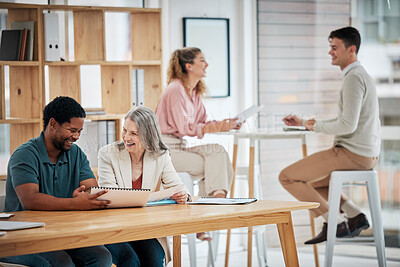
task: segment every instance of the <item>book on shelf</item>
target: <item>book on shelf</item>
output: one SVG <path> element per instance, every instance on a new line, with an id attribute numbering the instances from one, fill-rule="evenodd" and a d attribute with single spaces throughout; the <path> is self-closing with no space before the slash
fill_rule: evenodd
<path id="1" fill-rule="evenodd" d="M 86 108 L 84 109 L 86 114 L 87 115 L 105 115 L 106 113 L 104 108 Z"/>
<path id="2" fill-rule="evenodd" d="M 35 35 L 35 22 L 33 21 L 12 21 L 10 24 L 10 29 L 15 30 L 20 30 L 27 29 L 28 33 L 26 45 L 26 60 L 31 61 L 33 60 L 34 37 Z"/>
<path id="3" fill-rule="evenodd" d="M 0 48 L 0 60 L 9 61 L 17 61 L 19 60 L 21 41 L 22 34 L 22 30 L 3 30 L 2 32 Z"/>
<path id="4" fill-rule="evenodd" d="M 144 105 L 144 70 L 142 69 L 132 69 L 132 74 L 131 72 L 132 78 L 132 89 L 131 87 L 132 93 L 132 105 L 135 106 L 139 106 Z"/>
<path id="5" fill-rule="evenodd" d="M 27 45 L 26 47 L 28 35 L 29 33 L 27 29 L 24 29 L 20 31 L 22 31 L 21 38 L 21 43 L 20 47 L 19 60 L 22 61 L 26 60 L 26 51 Z"/>
<path id="6" fill-rule="evenodd" d="M 59 31 L 59 23 L 58 14 L 53 12 L 54 13 L 44 13 L 43 15 L 44 33 L 45 57 L 45 61 L 60 61 L 60 54 Z"/>

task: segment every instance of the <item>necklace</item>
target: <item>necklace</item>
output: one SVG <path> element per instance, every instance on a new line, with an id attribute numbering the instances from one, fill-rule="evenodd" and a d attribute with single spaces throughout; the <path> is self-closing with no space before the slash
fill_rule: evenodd
<path id="1" fill-rule="evenodd" d="M 139 160 L 136 162 L 135 162 L 133 157 L 131 155 L 131 160 L 133 164 L 135 164 L 137 168 L 139 167 L 139 163 L 142 161 L 143 157 L 143 154 L 140 158 L 139 156 Z"/>
<path id="2" fill-rule="evenodd" d="M 138 166 L 139 168 L 139 163 L 143 160 L 140 158 L 138 162 L 135 162 L 137 168 Z"/>

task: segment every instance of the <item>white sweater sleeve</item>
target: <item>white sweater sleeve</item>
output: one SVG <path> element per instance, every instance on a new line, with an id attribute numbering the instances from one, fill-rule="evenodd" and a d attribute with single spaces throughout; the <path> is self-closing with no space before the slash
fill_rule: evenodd
<path id="1" fill-rule="evenodd" d="M 365 93 L 365 88 L 362 79 L 357 75 L 349 75 L 344 79 L 341 91 L 340 92 L 339 106 L 339 110 L 337 118 L 335 119 L 324 121 L 317 121 L 315 129 L 316 132 L 320 132 L 328 134 L 340 135 L 345 135 L 353 133 L 357 128 L 358 123 Z"/>

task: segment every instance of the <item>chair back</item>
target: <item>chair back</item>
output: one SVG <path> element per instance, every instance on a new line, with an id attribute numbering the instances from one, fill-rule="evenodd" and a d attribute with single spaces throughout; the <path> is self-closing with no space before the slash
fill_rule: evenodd
<path id="1" fill-rule="evenodd" d="M 5 195 L 0 195 L 0 212 L 3 212 L 4 211 L 5 203 Z"/>

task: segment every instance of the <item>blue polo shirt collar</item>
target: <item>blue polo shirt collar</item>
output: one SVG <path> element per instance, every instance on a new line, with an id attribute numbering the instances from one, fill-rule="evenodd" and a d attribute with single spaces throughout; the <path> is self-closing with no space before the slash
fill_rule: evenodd
<path id="1" fill-rule="evenodd" d="M 39 150 L 41 160 L 45 163 L 54 164 L 51 160 L 50 162 L 45 144 L 44 135 L 44 133 L 43 130 L 37 139 L 37 143 Z M 57 163 L 66 163 L 68 162 L 68 158 L 67 153 L 69 152 L 61 152 L 58 158 L 58 159 Z"/>

